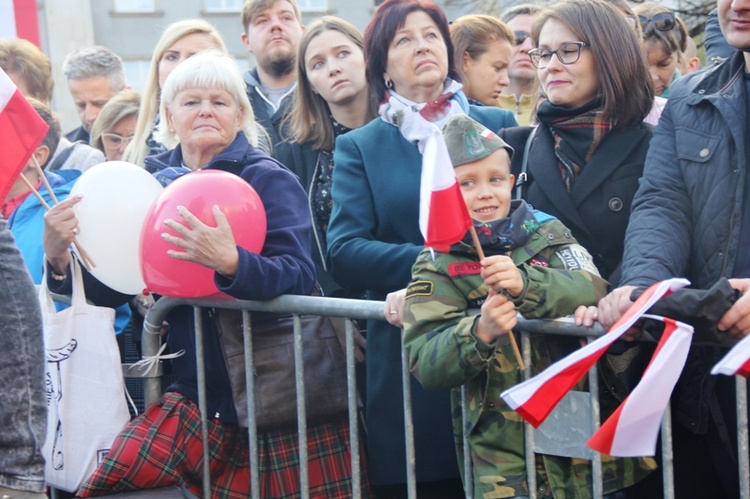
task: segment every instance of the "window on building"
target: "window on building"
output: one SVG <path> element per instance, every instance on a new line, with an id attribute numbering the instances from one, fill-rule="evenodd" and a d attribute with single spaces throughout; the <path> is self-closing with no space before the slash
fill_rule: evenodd
<path id="1" fill-rule="evenodd" d="M 205 0 L 204 4 L 206 12 L 240 12 L 243 4 L 243 0 Z"/>
<path id="2" fill-rule="evenodd" d="M 302 12 L 325 12 L 328 8 L 328 4 L 327 0 L 297 0 L 297 4 Z"/>
<path id="3" fill-rule="evenodd" d="M 150 66 L 150 60 L 146 59 L 147 60 L 139 60 L 123 61 L 125 71 L 128 84 L 132 87 L 132 89 L 138 92 L 142 92 L 144 91 Z"/>
<path id="4" fill-rule="evenodd" d="M 117 12 L 154 12 L 156 9 L 156 0 L 114 0 L 114 10 Z"/>

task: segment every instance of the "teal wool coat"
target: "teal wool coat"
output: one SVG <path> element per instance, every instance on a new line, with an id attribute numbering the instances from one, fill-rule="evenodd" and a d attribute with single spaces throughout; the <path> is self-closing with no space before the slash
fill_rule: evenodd
<path id="1" fill-rule="evenodd" d="M 412 266 L 423 247 L 424 241 L 418 226 L 419 196 L 422 159 L 417 146 L 404 139 L 398 128 L 378 118 L 366 125 L 337 138 L 334 154 L 333 207 L 327 234 L 328 247 L 327 258 L 329 269 L 341 286 L 367 290 L 368 299 L 385 300 L 386 294 L 406 287 L 410 281 Z M 366 423 L 370 477 L 374 485 L 404 483 L 406 479 L 406 467 L 401 376 L 401 331 L 383 321 L 369 321 L 367 332 L 367 365 Z M 460 477 L 453 439 L 449 391 L 426 392 L 413 377 L 411 386 L 418 481 L 435 481 Z M 517 124 L 512 112 L 495 108 L 470 106 L 469 115 L 494 132 Z"/>

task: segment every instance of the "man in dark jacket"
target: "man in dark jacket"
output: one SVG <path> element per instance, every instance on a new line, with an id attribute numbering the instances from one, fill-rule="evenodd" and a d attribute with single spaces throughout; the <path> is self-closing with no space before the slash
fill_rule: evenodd
<path id="1" fill-rule="evenodd" d="M 739 497 L 735 423 L 734 378 L 710 376 L 710 370 L 725 352 L 717 345 L 750 334 L 750 278 L 750 171 L 750 139 L 750 100 L 747 96 L 750 89 L 750 2 L 718 1 L 718 19 L 724 36 L 736 50 L 728 59 L 708 70 L 684 77 L 670 89 L 670 100 L 653 135 L 641 185 L 635 197 L 626 239 L 620 286 L 601 301 L 597 312 L 599 322 L 608 328 L 631 303 L 630 294 L 634 287 L 642 287 L 670 277 L 686 276 L 695 288 L 707 289 L 722 277 L 729 278 L 731 285 L 743 294 L 719 321 L 717 344 L 694 345 L 672 399 L 674 430 L 675 476 L 676 497 Z"/>
<path id="2" fill-rule="evenodd" d="M 243 75 L 247 86 L 247 94 L 252 106 L 256 121 L 264 127 L 269 136 L 271 147 L 281 140 L 279 133 L 280 122 L 291 109 L 292 94 L 296 85 L 296 55 L 300 39 L 304 30 L 301 20 L 301 15 L 295 0 L 249 0 L 243 5 L 242 16 L 243 32 L 242 40 L 249 53 L 255 57 L 257 66 Z"/>

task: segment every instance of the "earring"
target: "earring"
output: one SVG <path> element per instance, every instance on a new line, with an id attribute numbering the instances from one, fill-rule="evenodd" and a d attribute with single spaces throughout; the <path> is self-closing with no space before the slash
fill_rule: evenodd
<path id="1" fill-rule="evenodd" d="M 174 134 L 175 133 L 175 129 L 171 128 L 169 128 L 169 132 L 170 134 Z"/>
<path id="2" fill-rule="evenodd" d="M 391 89 L 393 88 L 393 83 L 391 79 L 386 76 L 385 79 L 385 84 L 386 88 Z"/>

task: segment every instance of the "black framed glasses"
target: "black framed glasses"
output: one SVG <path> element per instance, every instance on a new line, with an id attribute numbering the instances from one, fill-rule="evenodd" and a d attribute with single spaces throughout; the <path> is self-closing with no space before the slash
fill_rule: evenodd
<path id="1" fill-rule="evenodd" d="M 552 50 L 545 48 L 537 48 L 529 51 L 529 57 L 533 65 L 539 69 L 545 69 L 551 61 L 553 55 L 557 55 L 559 61 L 563 64 L 568 65 L 576 63 L 579 60 L 582 48 L 590 45 L 588 43 L 577 41 L 579 42 L 569 42 L 561 44 L 556 50 Z"/>
<path id="2" fill-rule="evenodd" d="M 529 38 L 530 34 L 529 32 L 523 31 L 514 31 L 515 42 L 515 46 L 518 46 L 522 44 Z"/>
<path id="3" fill-rule="evenodd" d="M 661 12 L 650 18 L 645 16 L 638 15 L 642 28 L 644 31 L 648 24 L 652 24 L 655 29 L 661 31 L 668 31 L 674 29 L 676 22 L 676 18 L 674 12 Z"/>
<path id="4" fill-rule="evenodd" d="M 123 144 L 126 146 L 131 142 L 134 137 L 132 134 L 126 137 L 116 133 L 104 133 L 101 135 L 104 148 L 110 150 L 115 150 L 120 148 Z"/>

